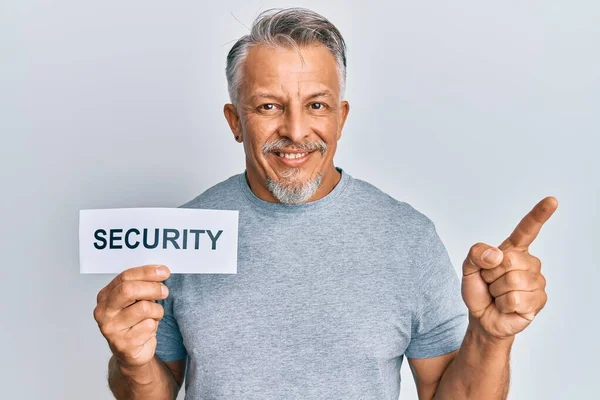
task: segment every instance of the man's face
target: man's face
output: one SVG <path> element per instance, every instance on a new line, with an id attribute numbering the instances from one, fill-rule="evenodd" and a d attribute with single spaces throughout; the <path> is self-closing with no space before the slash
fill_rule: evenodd
<path id="1" fill-rule="evenodd" d="M 243 65 L 243 82 L 239 95 L 239 106 L 237 110 L 231 105 L 225 105 L 225 114 L 234 134 L 242 137 L 246 156 L 246 167 L 251 187 L 258 196 L 266 200 L 290 203 L 299 203 L 322 197 L 337 184 L 333 158 L 349 108 L 347 101 L 340 102 L 339 77 L 334 56 L 323 46 L 301 47 L 301 58 L 297 51 L 280 47 L 252 46 Z"/>

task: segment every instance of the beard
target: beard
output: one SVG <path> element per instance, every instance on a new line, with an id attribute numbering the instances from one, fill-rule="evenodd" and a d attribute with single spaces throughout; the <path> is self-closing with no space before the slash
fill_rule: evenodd
<path id="1" fill-rule="evenodd" d="M 280 175 L 280 180 L 276 181 L 267 176 L 266 183 L 267 188 L 277 200 L 284 204 L 290 204 L 292 205 L 305 203 L 313 196 L 321 185 L 322 181 L 322 173 L 318 173 L 314 178 L 307 181 L 303 181 L 293 178 L 301 173 L 301 170 L 297 168 L 290 168 Z"/>
<path id="2" fill-rule="evenodd" d="M 277 180 L 268 175 L 266 179 L 266 185 L 268 189 L 278 201 L 284 204 L 301 204 L 307 202 L 316 192 L 321 185 L 323 176 L 320 171 L 314 178 L 307 180 L 302 180 L 300 177 L 302 173 L 302 168 L 289 168 L 280 173 Z M 312 151 L 319 151 L 323 156 L 327 149 L 327 145 L 322 141 L 297 143 L 297 144 L 286 138 L 282 138 L 265 144 L 262 149 L 264 155 L 266 155 L 286 149 L 290 149 Z"/>

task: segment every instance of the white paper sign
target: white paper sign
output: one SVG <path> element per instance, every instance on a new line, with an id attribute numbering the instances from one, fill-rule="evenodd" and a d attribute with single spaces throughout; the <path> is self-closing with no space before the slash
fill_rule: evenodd
<path id="1" fill-rule="evenodd" d="M 116 274 L 133 267 L 150 264 L 164 264 L 174 273 L 198 273 L 237 274 L 238 221 L 238 211 L 177 208 L 128 208 L 126 209 L 109 209 L 81 210 L 79 230 L 80 273 L 109 273 Z"/>

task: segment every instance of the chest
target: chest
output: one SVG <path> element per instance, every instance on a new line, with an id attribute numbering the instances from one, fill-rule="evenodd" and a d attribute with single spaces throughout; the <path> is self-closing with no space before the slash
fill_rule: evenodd
<path id="1" fill-rule="evenodd" d="M 403 354 L 410 339 L 412 300 L 408 266 L 401 256 L 392 256 L 371 243 L 363 241 L 348 243 L 323 238 L 317 247 L 290 240 L 287 246 L 275 246 L 267 241 L 241 241 L 238 259 L 238 273 L 231 275 L 188 275 L 175 299 L 174 309 L 187 351 L 196 362 L 220 366 L 225 369 L 245 363 L 267 365 L 284 359 L 287 366 L 326 363 L 346 359 L 350 362 L 378 362 L 392 359 Z"/>

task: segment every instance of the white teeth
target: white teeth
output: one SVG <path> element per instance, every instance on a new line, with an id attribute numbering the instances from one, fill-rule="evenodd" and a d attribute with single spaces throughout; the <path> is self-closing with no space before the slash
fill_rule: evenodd
<path id="1" fill-rule="evenodd" d="M 278 153 L 279 156 L 282 157 L 289 159 L 294 159 L 303 157 L 307 155 L 308 153 L 306 152 L 304 153 Z"/>

